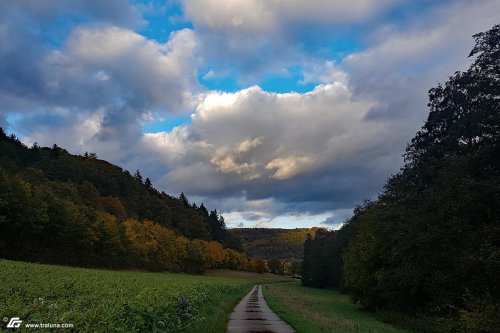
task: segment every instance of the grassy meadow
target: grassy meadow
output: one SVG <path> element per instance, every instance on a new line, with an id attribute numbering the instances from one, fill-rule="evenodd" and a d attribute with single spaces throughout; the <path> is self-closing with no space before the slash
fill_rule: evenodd
<path id="1" fill-rule="evenodd" d="M 264 295 L 267 302 L 271 309 L 275 312 L 298 332 L 303 333 L 323 333 L 327 332 L 344 333 L 405 333 L 406 331 L 382 322 L 376 319 L 375 315 L 361 310 L 355 305 L 351 301 L 348 296 L 340 294 L 334 290 L 316 289 L 302 286 L 298 283 L 290 283 L 270 284 L 264 286 Z"/>
<path id="2" fill-rule="evenodd" d="M 24 321 L 15 332 L 49 332 L 71 330 L 50 328 L 40 329 L 28 328 L 23 325 L 42 323 L 61 324 L 72 323 L 75 332 L 203 332 L 210 333 L 225 332 L 229 316 L 235 306 L 254 284 L 263 284 L 265 297 L 270 307 L 284 320 L 291 325 L 300 333 L 335 332 L 342 333 L 346 332 L 401 333 L 406 332 L 377 320 L 374 315 L 361 310 L 350 301 L 348 297 L 331 290 L 323 290 L 303 287 L 295 280 L 270 274 L 261 274 L 227 270 L 208 270 L 205 275 L 195 275 L 133 271 L 117 271 L 68 267 L 0 260 L 0 321 L 0 328 L 5 329 L 9 318 L 18 317 Z"/>
<path id="3" fill-rule="evenodd" d="M 34 331 L 23 326 L 27 323 L 74 323 L 74 331 L 87 332 L 224 332 L 232 309 L 260 278 L 269 282 L 275 279 L 268 274 L 254 274 L 219 272 L 213 272 L 206 276 L 197 276 L 182 274 L 114 271 L 64 267 L 0 260 L 0 319 L 16 317 L 23 319 L 23 325 L 15 332 Z M 5 319 L 0 325 L 5 330 L 6 324 Z M 53 332 L 55 329 L 46 329 L 45 332 Z M 37 328 L 37 332 L 45 331 Z"/>

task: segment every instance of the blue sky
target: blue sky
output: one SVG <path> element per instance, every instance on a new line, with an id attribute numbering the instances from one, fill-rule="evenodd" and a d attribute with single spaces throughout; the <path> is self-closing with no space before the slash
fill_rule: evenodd
<path id="1" fill-rule="evenodd" d="M 191 200 L 223 213 L 229 226 L 273 226 L 278 227 L 325 226 L 336 227 L 351 214 L 353 207 L 365 199 L 375 198 L 388 176 L 399 170 L 405 145 L 427 118 L 427 91 L 457 70 L 464 70 L 472 61 L 466 57 L 473 45 L 472 34 L 489 29 L 500 21 L 500 4 L 495 0 L 382 0 L 378 1 L 310 0 L 244 0 L 86 1 L 40 0 L 35 2 L 7 0 L 0 3 L 0 126 L 17 135 L 27 144 L 59 145 L 78 155 L 88 150 L 131 171 L 138 169 L 158 188 L 175 195 L 185 192 Z"/>

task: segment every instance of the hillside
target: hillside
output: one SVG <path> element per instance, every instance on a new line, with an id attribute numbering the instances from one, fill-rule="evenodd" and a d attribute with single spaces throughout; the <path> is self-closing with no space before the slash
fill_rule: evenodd
<path id="1" fill-rule="evenodd" d="M 314 236 L 316 232 L 319 228 L 276 229 L 268 228 L 237 228 L 228 230 L 230 234 L 241 239 L 243 243 L 243 249 L 248 256 L 266 259 L 299 259 L 303 257 L 303 253 L 304 243 L 309 235 Z"/>
<path id="2" fill-rule="evenodd" d="M 1 129 L 0 134 L 0 257 L 11 259 L 84 266 L 125 267 L 194 272 L 220 267 L 255 270 L 257 263 L 249 260 L 241 253 L 230 249 L 238 249 L 239 241 L 226 232 L 223 218 L 214 210 L 209 213 L 202 203 L 199 207 L 190 203 L 183 193 L 178 199 L 155 189 L 147 177 L 144 181 L 139 171 L 132 175 L 127 171 L 87 153 L 83 156 L 72 155 L 55 144 L 52 148 L 40 147 L 36 143 L 29 149 L 12 134 L 9 138 Z"/>

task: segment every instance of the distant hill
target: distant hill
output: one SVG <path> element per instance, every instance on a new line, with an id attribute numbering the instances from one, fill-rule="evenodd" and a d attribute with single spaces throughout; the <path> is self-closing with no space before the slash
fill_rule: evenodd
<path id="1" fill-rule="evenodd" d="M 8 136 L 0 128 L 0 257 L 11 259 L 83 266 L 134 267 L 157 270 L 180 270 L 197 273 L 207 268 L 227 268 L 256 270 L 256 262 L 251 262 L 241 253 L 230 249 L 240 250 L 242 242 L 227 232 L 223 217 L 214 210 L 210 212 L 202 205 L 198 206 L 190 203 L 184 194 L 177 198 L 155 189 L 149 178 L 144 179 L 138 169 L 133 175 L 119 167 L 98 158 L 95 154 L 73 155 L 64 149 L 54 145 L 50 148 L 35 144 L 29 149 L 13 135 Z"/>
<path id="2" fill-rule="evenodd" d="M 235 229 L 228 229 L 228 233 L 242 239 L 243 245 L 243 249 L 248 256 L 266 259 L 301 259 L 303 256 L 303 251 L 304 243 L 309 235 L 314 236 L 317 230 L 322 228 L 308 228 L 286 229 L 256 228 L 237 228 Z"/>

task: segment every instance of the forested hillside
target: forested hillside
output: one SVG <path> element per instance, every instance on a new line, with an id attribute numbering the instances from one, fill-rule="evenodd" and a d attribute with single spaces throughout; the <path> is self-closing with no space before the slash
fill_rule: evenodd
<path id="1" fill-rule="evenodd" d="M 430 112 L 427 120 L 406 149 L 405 164 L 401 171 L 390 178 L 376 201 L 365 203 L 356 209 L 354 216 L 341 230 L 328 233 L 318 233 L 315 239 L 305 242 L 303 284 L 321 287 L 341 287 L 363 306 L 370 309 L 401 312 L 432 319 L 434 324 L 423 331 L 433 329 L 439 332 L 498 332 L 500 325 L 500 285 L 498 280 L 500 269 L 500 24 L 489 31 L 475 35 L 476 44 L 469 56 L 477 57 L 466 72 L 456 72 L 445 84 L 429 90 Z"/>
<path id="2" fill-rule="evenodd" d="M 300 259 L 303 257 L 304 243 L 308 236 L 313 236 L 320 228 L 277 229 L 269 228 L 238 228 L 236 229 L 230 229 L 229 233 L 242 240 L 244 250 L 247 255 L 264 259 Z"/>
<path id="3" fill-rule="evenodd" d="M 235 269 L 264 270 L 263 264 L 249 259 L 239 251 L 240 242 L 226 231 L 224 220 L 215 210 L 210 212 L 202 205 L 190 204 L 185 195 L 176 198 L 155 189 L 148 177 L 144 180 L 138 170 L 134 175 L 91 154 L 76 156 L 55 145 L 51 148 L 40 147 L 35 143 L 30 149 L 23 145 L 14 135 L 8 136 L 1 129 L 0 134 L 0 257 L 11 259 L 84 266 L 133 267 L 157 270 L 200 272 L 207 268 L 225 267 Z"/>

